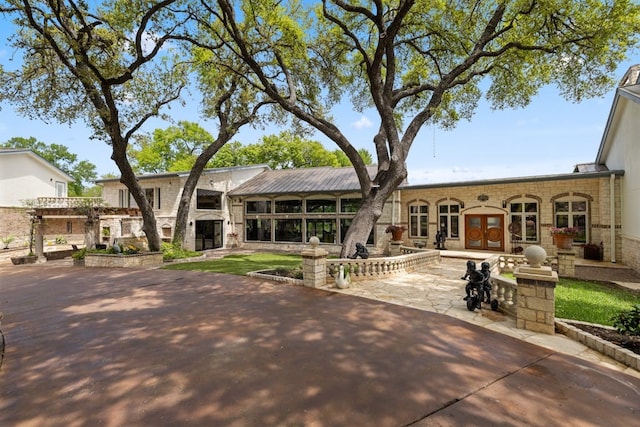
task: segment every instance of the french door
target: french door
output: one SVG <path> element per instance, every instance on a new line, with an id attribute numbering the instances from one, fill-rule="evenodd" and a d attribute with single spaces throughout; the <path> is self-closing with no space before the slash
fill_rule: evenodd
<path id="1" fill-rule="evenodd" d="M 504 251 L 504 219 L 503 215 L 465 215 L 465 248 L 469 249 L 481 250 Z"/>

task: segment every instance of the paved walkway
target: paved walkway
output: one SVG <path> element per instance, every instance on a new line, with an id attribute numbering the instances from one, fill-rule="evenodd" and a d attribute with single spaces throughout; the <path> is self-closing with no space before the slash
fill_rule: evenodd
<path id="1" fill-rule="evenodd" d="M 640 372 L 619 363 L 613 359 L 561 334 L 551 335 L 536 333 L 516 328 L 515 318 L 486 309 L 469 312 L 463 299 L 466 281 L 459 279 L 465 272 L 467 259 L 475 259 L 477 263 L 486 258 L 486 254 L 478 253 L 452 251 L 448 253 L 442 252 L 441 263 L 427 272 L 408 274 L 379 281 L 358 282 L 348 289 L 331 288 L 333 291 L 442 314 L 462 320 L 521 340 L 593 362 L 614 369 L 622 371 L 640 378 Z M 621 286 L 633 289 L 639 289 L 640 283 L 632 282 L 636 276 L 627 272 L 625 267 L 616 265 L 607 267 L 620 269 L 619 278 L 626 280 L 616 282 Z M 608 272 L 611 280 L 612 273 Z"/>
<path id="2" fill-rule="evenodd" d="M 0 426 L 164 426 L 187 425 L 218 426 L 494 426 L 627 426 L 636 424 L 640 413 L 640 378 L 616 369 L 605 360 L 589 360 L 579 348 L 570 356 L 562 336 L 514 336 L 510 320 L 490 311 L 478 315 L 467 311 L 461 298 L 464 282 L 457 278 L 465 260 L 447 260 L 430 275 L 409 275 L 410 280 L 374 285 L 366 298 L 242 277 L 207 273 L 159 270 L 90 269 L 55 263 L 41 265 L 0 267 L 0 311 L 4 311 L 3 327 L 8 345 L 0 376 Z"/>

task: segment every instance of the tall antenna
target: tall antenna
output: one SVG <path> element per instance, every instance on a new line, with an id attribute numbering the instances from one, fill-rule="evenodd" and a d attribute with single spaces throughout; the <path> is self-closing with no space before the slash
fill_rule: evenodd
<path id="1" fill-rule="evenodd" d="M 432 141 L 433 147 L 433 156 L 435 159 L 436 155 L 436 150 L 435 133 L 435 126 L 433 126 L 433 143 Z"/>

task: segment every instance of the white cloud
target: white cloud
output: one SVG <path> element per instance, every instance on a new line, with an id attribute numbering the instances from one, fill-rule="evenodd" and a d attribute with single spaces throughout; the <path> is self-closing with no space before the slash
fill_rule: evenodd
<path id="1" fill-rule="evenodd" d="M 373 124 L 372 123 L 366 116 L 362 115 L 358 121 L 352 123 L 352 126 L 358 129 L 370 128 Z"/>

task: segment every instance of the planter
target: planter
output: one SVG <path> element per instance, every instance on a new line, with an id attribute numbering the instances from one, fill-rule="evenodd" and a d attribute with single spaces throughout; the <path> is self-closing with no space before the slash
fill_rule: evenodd
<path id="1" fill-rule="evenodd" d="M 11 258 L 12 264 L 15 265 L 19 265 L 36 263 L 38 257 L 34 255 L 31 256 L 27 255 L 28 256 L 12 257 Z"/>
<path id="2" fill-rule="evenodd" d="M 575 236 L 568 234 L 557 234 L 553 235 L 554 242 L 557 248 L 560 249 L 572 249 L 573 241 L 573 237 Z"/>
<path id="3" fill-rule="evenodd" d="M 119 268 L 142 267 L 146 268 L 153 267 L 157 267 L 163 265 L 163 256 L 162 252 L 147 252 L 143 253 L 127 255 L 121 254 L 113 254 L 87 253 L 85 256 L 85 267 L 114 267 Z"/>
<path id="4" fill-rule="evenodd" d="M 391 232 L 392 236 L 392 240 L 397 241 L 401 241 L 402 239 L 403 231 L 405 230 L 395 230 Z"/>

